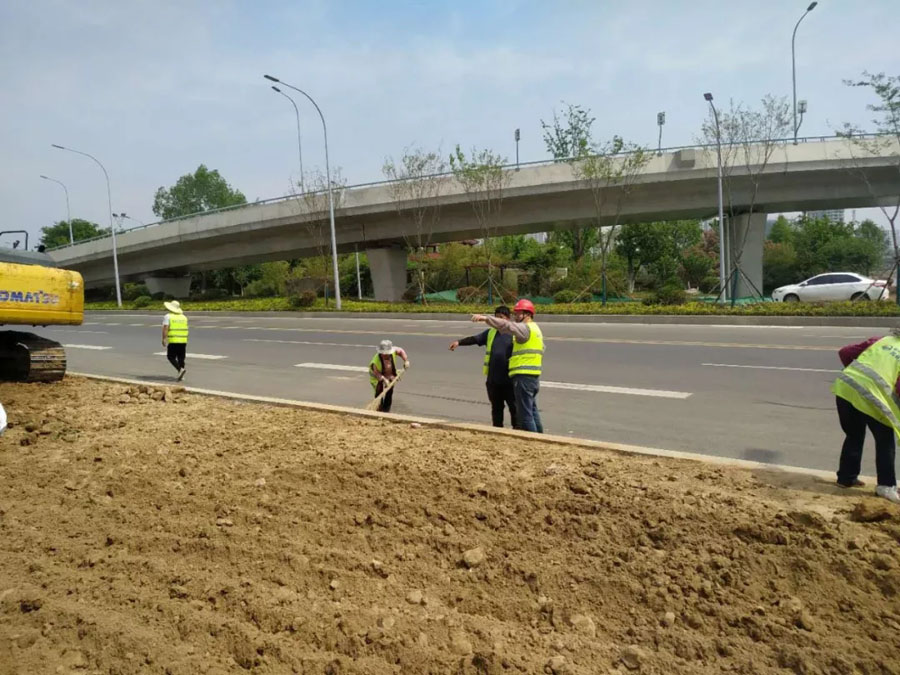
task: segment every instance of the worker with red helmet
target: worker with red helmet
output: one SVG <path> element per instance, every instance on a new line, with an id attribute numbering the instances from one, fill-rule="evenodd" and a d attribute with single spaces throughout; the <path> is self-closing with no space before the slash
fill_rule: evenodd
<path id="1" fill-rule="evenodd" d="M 513 309 L 514 321 L 494 316 L 473 315 L 472 321 L 485 323 L 502 334 L 510 334 L 513 338 L 513 348 L 509 363 L 509 375 L 513 383 L 516 403 L 517 428 L 528 431 L 543 433 L 543 428 L 536 400 L 539 390 L 544 348 L 544 339 L 540 328 L 534 320 L 535 308 L 530 300 L 520 299 Z"/>

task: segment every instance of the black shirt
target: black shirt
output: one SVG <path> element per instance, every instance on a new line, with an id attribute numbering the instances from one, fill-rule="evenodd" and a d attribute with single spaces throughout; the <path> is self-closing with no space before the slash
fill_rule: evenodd
<path id="1" fill-rule="evenodd" d="M 508 368 L 512 352 L 512 336 L 498 333 L 493 340 L 488 370 L 487 383 L 497 385 L 507 384 L 509 380 Z M 458 341 L 460 346 L 477 345 L 483 347 L 487 345 L 488 336 L 491 328 L 477 335 L 464 338 Z"/>

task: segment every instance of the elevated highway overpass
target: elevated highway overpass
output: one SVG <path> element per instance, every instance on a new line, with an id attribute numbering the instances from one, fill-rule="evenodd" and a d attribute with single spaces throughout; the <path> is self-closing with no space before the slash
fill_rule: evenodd
<path id="1" fill-rule="evenodd" d="M 728 220 L 732 240 L 747 232 L 742 267 L 755 286 L 762 284 L 762 255 L 766 213 L 866 207 L 895 202 L 900 192 L 900 148 L 895 140 L 886 140 L 878 154 L 867 153 L 846 139 L 830 138 L 778 143 L 765 164 L 760 145 L 747 152 L 736 146 L 727 149 L 727 188 L 734 217 Z M 117 233 L 118 259 L 122 280 L 146 280 L 152 289 L 186 296 L 191 271 L 317 255 L 323 244 L 329 248 L 327 211 L 296 195 L 151 224 Z M 336 239 L 339 252 L 367 251 L 378 300 L 398 300 L 406 287 L 406 242 L 418 234 L 410 216 L 412 202 L 395 202 L 390 182 L 345 187 L 336 217 Z M 673 149 L 651 157 L 622 206 L 620 223 L 715 217 L 718 211 L 716 147 L 701 146 Z M 586 225 L 595 217 L 591 191 L 566 162 L 545 162 L 509 168 L 509 183 L 491 234 L 531 233 Z M 467 194 L 451 176 L 446 176 L 436 201 L 440 215 L 426 236 L 431 244 L 483 237 Z M 56 249 L 49 252 L 60 266 L 80 271 L 88 288 L 113 283 L 111 239 L 107 236 Z M 605 203 L 614 205 L 619 186 L 606 187 Z M 612 224 L 613 208 L 600 222 Z"/>

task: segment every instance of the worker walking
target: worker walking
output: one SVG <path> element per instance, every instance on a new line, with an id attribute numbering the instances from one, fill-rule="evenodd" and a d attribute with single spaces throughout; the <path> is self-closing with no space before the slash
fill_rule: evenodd
<path id="1" fill-rule="evenodd" d="M 543 433 L 543 428 L 537 404 L 537 396 L 539 392 L 543 353 L 545 348 L 543 336 L 540 328 L 534 320 L 535 308 L 532 302 L 521 298 L 513 308 L 515 322 L 496 316 L 473 315 L 472 320 L 476 322 L 482 322 L 495 329 L 502 335 L 512 335 L 513 343 L 508 372 L 513 384 L 516 406 L 517 428 L 522 430 Z"/>
<path id="2" fill-rule="evenodd" d="M 486 377 L 486 387 L 492 411 L 492 423 L 494 427 L 504 427 L 504 404 L 509 408 L 511 427 L 516 428 L 516 406 L 513 385 L 509 375 L 509 362 L 513 348 L 511 334 L 500 334 L 496 328 L 489 328 L 477 335 L 464 338 L 451 343 L 449 349 L 454 352 L 458 346 L 478 345 L 485 348 L 483 372 Z M 495 317 L 509 320 L 511 311 L 505 306 L 498 306 L 494 313 Z"/>
<path id="3" fill-rule="evenodd" d="M 188 320 L 177 300 L 163 303 L 168 312 L 163 319 L 162 330 L 162 345 L 167 347 L 167 357 L 169 361 L 178 372 L 177 378 L 179 382 L 185 377 L 186 371 L 185 363 L 189 329 L 188 328 Z"/>
<path id="4" fill-rule="evenodd" d="M 837 485 L 847 488 L 863 486 L 858 478 L 867 426 L 875 440 L 875 457 L 877 480 L 876 495 L 900 504 L 896 483 L 895 462 L 895 433 L 900 433 L 900 329 L 894 329 L 891 335 L 883 338 L 872 338 L 861 343 L 846 346 L 838 352 L 844 368 L 831 389 L 835 395 L 839 420 L 845 435 L 837 475 Z"/>
<path id="5" fill-rule="evenodd" d="M 375 398 L 379 397 L 386 387 L 399 376 L 396 364 L 396 356 L 400 356 L 404 363 L 404 369 L 408 369 L 411 365 L 407 354 L 402 348 L 394 346 L 390 340 L 382 340 L 377 348 L 376 353 L 372 359 L 369 366 L 370 383 L 373 388 Z M 382 412 L 390 412 L 395 387 L 391 387 L 380 403 L 378 410 Z"/>

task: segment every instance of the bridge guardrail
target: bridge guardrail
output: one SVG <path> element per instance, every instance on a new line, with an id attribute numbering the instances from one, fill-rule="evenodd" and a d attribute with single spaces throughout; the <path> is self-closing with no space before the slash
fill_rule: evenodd
<path id="1" fill-rule="evenodd" d="M 291 194 L 215 209 L 188 214 L 169 219 L 116 230 L 117 235 L 199 216 L 238 210 L 262 204 L 268 204 L 294 200 L 302 196 Z M 573 162 L 579 158 L 571 157 L 567 158 L 538 160 L 503 165 L 502 169 L 511 169 Z M 716 143 L 664 147 L 651 152 L 670 153 L 688 149 L 703 150 L 716 148 Z M 405 179 L 366 182 L 342 187 L 343 190 L 357 190 L 403 182 Z M 57 251 L 81 244 L 111 238 L 109 233 L 79 240 L 72 244 L 67 243 L 62 245 L 45 249 L 49 251 Z M 797 139 L 797 143 L 824 142 L 848 138 L 844 134 L 840 135 L 802 137 Z M 872 139 L 894 135 L 885 133 L 861 133 L 851 136 L 855 139 Z M 426 175 L 421 178 L 452 177 L 454 172 L 448 171 L 442 173 Z M 793 137 L 769 141 L 778 144 L 794 144 Z M 324 194 L 328 190 L 316 190 L 306 194 Z M 624 152 L 612 156 L 624 156 L 631 153 Z M 648 148 L 642 148 L 646 153 L 652 150 Z"/>

